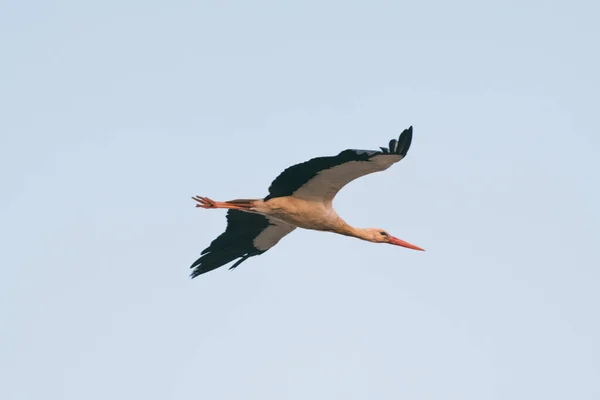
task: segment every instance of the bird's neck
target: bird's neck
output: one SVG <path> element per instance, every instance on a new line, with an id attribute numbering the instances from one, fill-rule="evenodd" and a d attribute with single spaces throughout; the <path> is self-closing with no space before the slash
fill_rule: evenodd
<path id="1" fill-rule="evenodd" d="M 344 222 L 338 228 L 337 233 L 348 236 L 354 237 L 362 240 L 371 241 L 371 237 L 370 233 L 367 229 L 357 228 L 350 225 Z"/>

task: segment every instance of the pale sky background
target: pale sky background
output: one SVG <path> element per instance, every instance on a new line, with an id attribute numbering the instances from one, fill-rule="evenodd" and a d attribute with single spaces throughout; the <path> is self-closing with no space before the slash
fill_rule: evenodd
<path id="1" fill-rule="evenodd" d="M 352 1 L 69 1 L 2 1 L 0 9 L 0 140 L 2 276 L 0 280 L 0 399 L 179 399 L 457 399 L 600 399 L 600 236 L 599 7 L 597 2 Z M 354 181 L 341 192 L 334 205 L 347 221 L 360 227 L 379 227 L 428 250 L 424 253 L 315 232 L 296 231 L 262 256 L 251 258 L 234 271 L 222 268 L 190 281 L 188 267 L 225 227 L 225 212 L 194 209 L 190 196 L 197 194 L 222 199 L 265 196 L 270 183 L 286 166 L 349 148 L 377 149 L 412 124 L 415 136 L 407 158 L 387 171 Z"/>

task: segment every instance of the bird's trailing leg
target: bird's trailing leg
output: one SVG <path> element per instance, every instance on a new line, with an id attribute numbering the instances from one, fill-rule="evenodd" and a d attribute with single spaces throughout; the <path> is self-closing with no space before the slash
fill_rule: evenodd
<path id="1" fill-rule="evenodd" d="M 240 200 L 235 200 L 223 202 L 218 202 L 206 197 L 195 196 L 191 198 L 197 202 L 196 207 L 204 208 L 207 209 L 218 208 L 233 209 L 249 211 L 253 207 L 252 200 L 248 200 L 244 199 Z"/>

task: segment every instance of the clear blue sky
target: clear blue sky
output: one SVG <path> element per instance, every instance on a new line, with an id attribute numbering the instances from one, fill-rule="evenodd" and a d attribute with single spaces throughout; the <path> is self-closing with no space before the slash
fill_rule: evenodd
<path id="1" fill-rule="evenodd" d="M 87 2 L 73 1 L 4 1 L 0 9 L 0 238 L 2 245 L 2 277 L 0 281 L 0 399 L 263 399 L 487 399 L 600 399 L 600 259 L 598 252 L 600 221 L 598 93 L 600 89 L 599 7 L 596 2 L 350 1 L 119 1 Z M 378 148 L 412 124 L 415 138 L 407 158 L 389 170 L 355 181 L 340 193 L 335 207 L 348 222 L 361 227 L 378 227 L 428 250 L 424 253 L 315 232 L 296 231 L 264 255 L 249 260 L 232 272 L 223 268 L 190 281 L 188 267 L 225 227 L 225 212 L 194 209 L 190 196 L 200 194 L 220 200 L 264 196 L 272 179 L 291 164 L 353 148 Z"/>

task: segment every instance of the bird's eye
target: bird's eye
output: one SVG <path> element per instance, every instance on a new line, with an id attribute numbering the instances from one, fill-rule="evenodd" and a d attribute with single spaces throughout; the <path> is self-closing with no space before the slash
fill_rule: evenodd
<path id="1" fill-rule="evenodd" d="M 387 236 L 385 237 L 389 236 L 385 231 L 380 231 L 380 234 L 383 236 Z"/>

